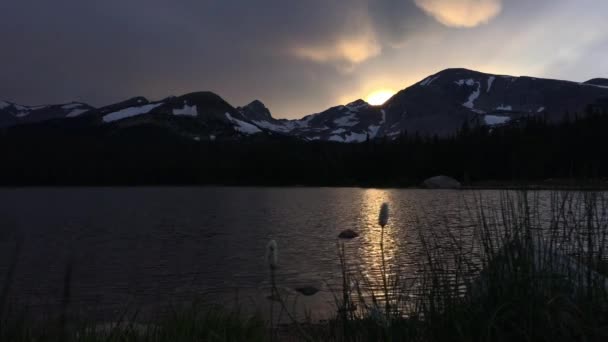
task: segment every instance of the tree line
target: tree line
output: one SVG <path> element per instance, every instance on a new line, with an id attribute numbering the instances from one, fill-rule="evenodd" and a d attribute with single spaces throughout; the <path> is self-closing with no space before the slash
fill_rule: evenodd
<path id="1" fill-rule="evenodd" d="M 464 125 L 458 133 L 450 137 L 422 136 L 414 132 L 404 132 L 395 140 L 383 138 L 356 144 L 345 144 L 326 142 L 305 142 L 286 137 L 253 137 L 238 141 L 198 142 L 175 135 L 160 127 L 140 126 L 114 131 L 93 127 L 70 128 L 56 123 L 27 128 L 8 129 L 0 132 L 0 184 L 6 186 L 35 185 L 262 185 L 277 186 L 292 185 L 315 186 L 416 186 L 426 178 L 438 175 L 447 175 L 471 185 L 493 182 L 545 182 L 558 179 L 602 181 L 608 177 L 608 159 L 605 152 L 608 147 L 608 116 L 590 112 L 556 123 L 547 122 L 543 117 L 528 118 L 500 127 L 473 126 Z"/>

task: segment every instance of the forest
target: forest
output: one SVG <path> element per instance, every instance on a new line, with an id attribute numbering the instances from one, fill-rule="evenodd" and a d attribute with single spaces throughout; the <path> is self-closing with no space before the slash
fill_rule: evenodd
<path id="1" fill-rule="evenodd" d="M 63 185 L 192 185 L 343 186 L 408 187 L 417 186 L 426 178 L 438 175 L 452 176 L 466 185 L 501 184 L 518 184 L 589 181 L 604 184 L 608 174 L 608 159 L 605 152 L 608 147 L 608 116 L 590 112 L 582 116 L 566 115 L 560 123 L 548 122 L 542 117 L 522 119 L 501 127 L 471 126 L 465 124 L 456 135 L 448 137 L 426 137 L 413 132 L 403 132 L 394 140 L 382 138 L 355 144 L 308 142 L 280 136 L 254 136 L 235 141 L 201 142 L 179 136 L 159 126 L 137 126 L 116 131 L 97 127 L 72 127 L 61 122 L 49 122 L 42 125 L 18 127 L 0 131 L 0 185 L 7 186 Z"/>

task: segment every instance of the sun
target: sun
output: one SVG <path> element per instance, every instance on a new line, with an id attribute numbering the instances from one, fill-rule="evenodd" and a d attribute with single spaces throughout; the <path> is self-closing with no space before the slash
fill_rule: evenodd
<path id="1" fill-rule="evenodd" d="M 388 89 L 381 89 L 383 90 L 379 90 L 375 91 L 368 95 L 367 100 L 366 100 L 369 104 L 374 105 L 381 105 L 383 104 L 390 98 L 395 94 L 395 91 Z"/>

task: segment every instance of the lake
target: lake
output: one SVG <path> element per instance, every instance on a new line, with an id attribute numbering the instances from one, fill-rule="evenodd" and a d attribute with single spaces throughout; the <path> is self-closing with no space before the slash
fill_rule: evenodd
<path id="1" fill-rule="evenodd" d="M 355 269 L 370 279 L 371 286 L 377 283 L 381 263 L 379 244 L 378 212 L 383 201 L 390 204 L 391 214 L 385 237 L 388 264 L 399 268 L 400 272 L 415 279 L 415 263 L 421 248 L 416 237 L 438 231 L 447 226 L 452 227 L 455 239 L 471 239 L 475 213 L 471 205 L 480 200 L 492 208 L 500 197 L 498 191 L 471 191 L 337 188 L 151 187 L 147 188 L 21 188 L 0 190 L 0 274 L 5 276 L 14 258 L 17 241 L 22 241 L 8 297 L 15 307 L 36 313 L 51 313 L 61 306 L 68 265 L 71 265 L 69 301 L 69 310 L 110 320 L 128 307 L 150 315 L 198 299 L 213 303 L 265 306 L 270 289 L 268 267 L 265 262 L 266 245 L 271 238 L 277 241 L 279 253 L 277 280 L 282 291 L 295 298 L 297 286 L 313 286 L 322 290 L 313 297 L 298 297 L 299 305 L 321 317 L 331 311 L 332 291 L 341 285 L 337 235 L 344 229 L 353 229 L 360 233 L 360 237 L 344 242 L 350 269 Z"/>

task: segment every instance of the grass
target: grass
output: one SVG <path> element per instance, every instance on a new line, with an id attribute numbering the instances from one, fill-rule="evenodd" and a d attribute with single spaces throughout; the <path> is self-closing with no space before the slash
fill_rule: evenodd
<path id="1" fill-rule="evenodd" d="M 65 328 L 61 320 L 52 320 L 36 323 L 22 318 L 11 320 L 9 324 L 3 324 L 0 336 L 0 341 L 81 341 L 85 342 L 152 341 L 158 342 L 181 341 L 269 341 L 271 332 L 265 321 L 258 316 L 254 316 L 241 314 L 239 310 L 232 310 L 228 311 L 219 307 L 194 307 L 174 313 L 157 322 L 144 324 L 133 321 L 121 321 L 103 324 L 92 322 L 83 322 L 73 321 Z"/>
<path id="2" fill-rule="evenodd" d="M 421 284 L 407 290 L 417 295 L 403 305 L 397 302 L 392 306 L 398 310 L 390 312 L 390 328 L 381 333 L 366 329 L 356 340 L 483 341 L 602 341 L 608 339 L 608 304 L 605 260 L 608 225 L 606 198 L 599 193 L 553 193 L 550 203 L 549 217 L 543 218 L 540 198 L 533 194 L 523 192 L 514 197 L 505 193 L 501 199 L 501 205 L 495 210 L 485 208 L 480 198 L 475 205 L 476 220 L 475 237 L 469 246 L 463 246 L 449 230 L 439 226 L 430 236 L 420 234 L 420 240 L 426 254 L 418 266 L 421 271 Z M 398 282 L 393 285 L 396 293 L 404 291 Z M 373 313 L 363 313 L 363 317 L 372 317 Z"/>
<path id="3" fill-rule="evenodd" d="M 381 287 L 370 286 L 372 280 L 349 267 L 349 257 L 343 244 L 338 244 L 338 253 L 342 266 L 342 289 L 335 293 L 336 313 L 333 319 L 320 323 L 292 321 L 288 326 L 281 326 L 262 319 L 260 315 L 246 315 L 240 311 L 194 305 L 188 309 L 173 313 L 165 319 L 145 325 L 135 324 L 137 317 L 105 327 L 96 324 L 68 321 L 64 312 L 57 319 L 39 323 L 14 315 L 7 315 L 4 306 L 0 329 L 0 340 L 7 341 L 325 341 L 608 341 L 608 199 L 603 193 L 587 192 L 556 192 L 545 202 L 534 192 L 504 193 L 497 206 L 485 206 L 483 198 L 478 198 L 469 211 L 475 219 L 473 239 L 465 243 L 448 224 L 418 233 L 418 239 L 423 251 L 418 261 L 417 282 L 408 281 L 404 275 L 385 262 L 383 237 L 385 226 L 380 218 L 382 262 L 380 271 Z M 278 291 L 273 290 L 273 296 L 278 296 L 277 313 L 290 315 Z M 66 271 L 65 301 L 69 303 L 70 266 Z M 274 276 L 276 261 L 270 261 L 270 271 Z M 6 284 L 0 294 L 3 303 L 6 296 Z M 272 288 L 277 289 L 273 277 Z M 10 282 L 10 273 L 4 284 Z"/>

